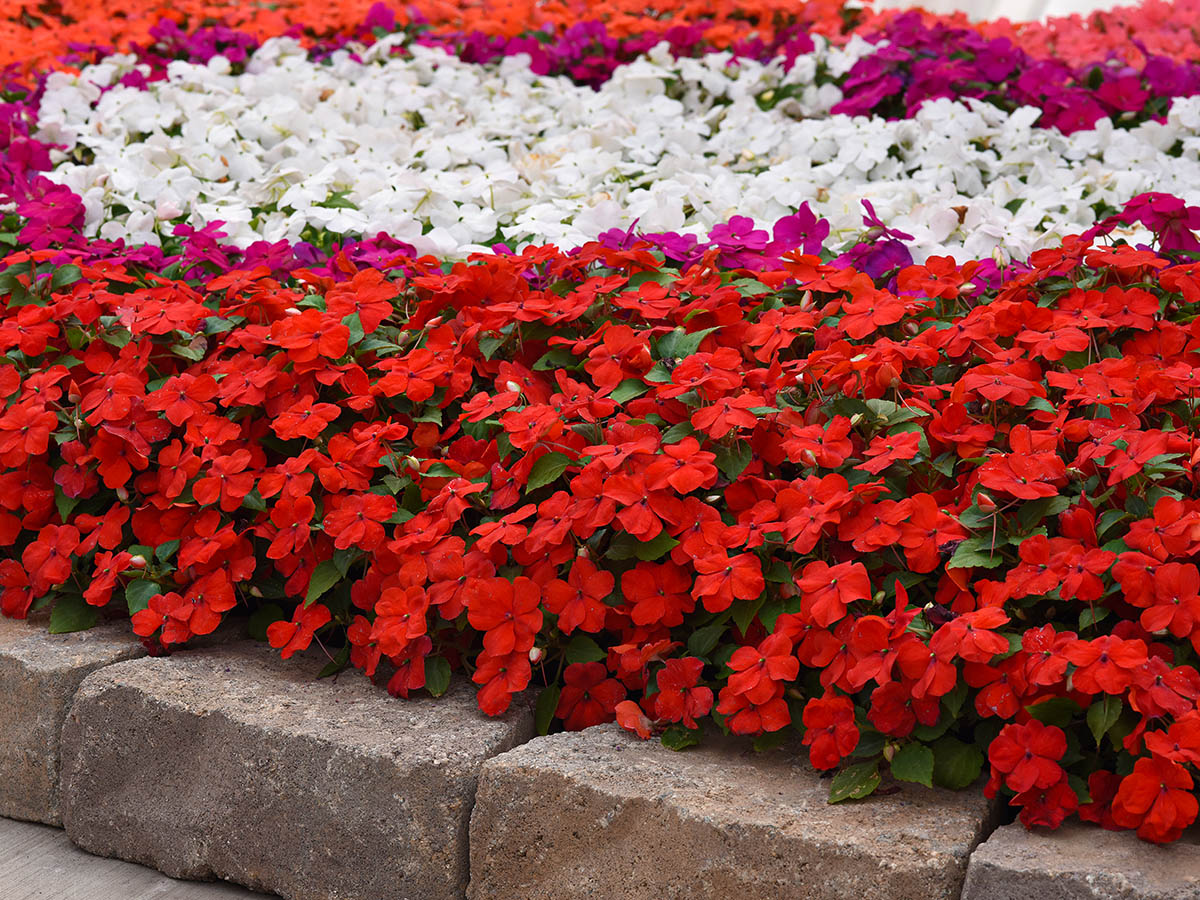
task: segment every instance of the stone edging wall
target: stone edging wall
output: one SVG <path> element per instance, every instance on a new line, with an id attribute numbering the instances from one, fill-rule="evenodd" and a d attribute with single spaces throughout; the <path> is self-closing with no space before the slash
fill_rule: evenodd
<path id="1" fill-rule="evenodd" d="M 955 793 L 912 786 L 858 803 L 827 805 L 827 780 L 786 751 L 757 755 L 720 740 L 678 754 L 609 726 L 535 739 L 530 706 L 519 702 L 498 720 L 477 712 L 472 685 L 456 682 L 443 698 L 396 701 L 354 672 L 335 680 L 313 681 L 322 659 L 280 661 L 262 644 L 227 641 L 167 658 L 147 659 L 132 636 L 117 626 L 71 635 L 48 635 L 43 624 L 0 620 L 0 760 L 0 815 L 64 825 L 71 840 L 90 852 L 147 864 L 175 877 L 226 879 L 293 900 L 509 900 L 596 898 L 741 898 L 893 900 L 1199 900 L 1200 833 L 1169 847 L 1151 847 L 1130 836 L 1077 825 L 1051 835 L 1031 834 L 1017 824 L 994 829 L 994 809 L 977 790 Z"/>

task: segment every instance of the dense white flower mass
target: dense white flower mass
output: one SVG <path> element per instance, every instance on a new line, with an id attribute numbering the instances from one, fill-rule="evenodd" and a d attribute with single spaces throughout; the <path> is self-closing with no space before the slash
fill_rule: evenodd
<path id="1" fill-rule="evenodd" d="M 116 55 L 79 73 L 51 74 L 41 103 L 39 138 L 67 146 L 51 177 L 84 197 L 88 236 L 157 244 L 179 221 L 197 225 L 221 219 L 234 243 L 303 238 L 309 229 L 372 235 L 382 230 L 425 251 L 455 259 L 502 239 L 511 246 L 546 242 L 573 248 L 611 227 L 704 234 L 714 225 L 741 214 L 767 226 L 805 203 L 832 223 L 834 244 L 861 231 L 861 199 L 870 199 L 884 221 L 915 236 L 914 258 L 947 252 L 962 260 L 1000 252 L 1018 259 L 1088 225 L 1139 192 L 1164 191 L 1200 205 L 1200 98 L 1175 99 L 1167 121 L 1120 130 L 1108 120 L 1070 136 L 1033 127 L 1039 111 L 1028 107 L 1009 114 L 984 103 L 938 100 L 904 121 L 828 114 L 842 96 L 830 79 L 875 48 L 857 39 L 843 49 L 820 44 L 786 72 L 782 60 L 765 65 L 720 54 L 675 61 L 664 45 L 618 71 L 599 91 L 531 73 L 525 55 L 484 66 L 462 62 L 438 49 L 414 46 L 401 58 L 387 39 L 360 53 L 361 62 L 342 50 L 325 63 L 310 61 L 296 41 L 269 40 L 238 75 L 221 56 L 204 65 L 172 62 L 167 79 L 142 90 L 116 84 L 137 61 Z"/>

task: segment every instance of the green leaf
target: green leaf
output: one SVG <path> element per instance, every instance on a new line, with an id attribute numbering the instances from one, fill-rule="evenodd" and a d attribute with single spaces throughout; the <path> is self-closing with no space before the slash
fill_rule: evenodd
<path id="1" fill-rule="evenodd" d="M 727 629 L 729 615 L 725 614 L 710 624 L 695 629 L 689 637 L 687 643 L 689 652 L 694 656 L 705 657 L 714 649 Z"/>
<path id="2" fill-rule="evenodd" d="M 55 601 L 50 617 L 49 630 L 50 634 L 59 634 L 87 630 L 97 623 L 99 608 L 87 604 L 81 597 L 71 596 L 60 596 Z"/>
<path id="3" fill-rule="evenodd" d="M 909 743 L 900 748 L 891 761 L 891 774 L 898 780 L 922 784 L 932 788 L 935 759 L 933 750 L 921 743 Z"/>
<path id="4" fill-rule="evenodd" d="M 656 359 L 683 359 L 697 352 L 699 346 L 707 335 L 719 329 L 720 326 L 710 328 L 688 333 L 681 327 L 676 328 L 658 340 L 654 354 Z"/>
<path id="5" fill-rule="evenodd" d="M 698 745 L 702 739 L 702 733 L 700 729 L 691 729 L 678 725 L 672 725 L 665 730 L 661 737 L 661 743 L 670 750 L 679 751 L 692 746 Z"/>
<path id="6" fill-rule="evenodd" d="M 789 736 L 786 730 L 780 730 L 772 732 L 766 732 L 756 737 L 751 745 L 756 753 L 769 751 L 777 748 L 783 745 L 787 740 Z"/>
<path id="7" fill-rule="evenodd" d="M 162 587 L 156 582 L 143 579 L 134 579 L 126 585 L 125 592 L 128 611 L 131 616 L 137 612 L 148 608 L 149 601 L 153 596 L 162 593 Z"/>
<path id="8" fill-rule="evenodd" d="M 1056 697 L 1033 705 L 1026 706 L 1026 710 L 1031 716 L 1044 724 L 1057 726 L 1063 728 L 1069 725 L 1075 715 L 1082 709 L 1075 701 L 1065 697 Z"/>
<path id="9" fill-rule="evenodd" d="M 354 346 L 360 343 L 365 337 L 365 333 L 359 313 L 355 312 L 343 317 L 342 323 L 348 327 L 350 332 L 348 342 L 349 346 Z"/>
<path id="10" fill-rule="evenodd" d="M 426 688 L 432 696 L 438 697 L 445 693 L 451 682 L 451 668 L 449 662 L 442 656 L 432 656 L 425 659 L 425 670 Z"/>
<path id="11" fill-rule="evenodd" d="M 604 661 L 607 657 L 607 653 L 594 639 L 583 633 L 577 632 L 566 645 L 565 652 L 565 657 L 568 663 L 580 663 Z"/>
<path id="12" fill-rule="evenodd" d="M 649 386 L 638 379 L 627 379 L 618 384 L 609 396 L 615 403 L 622 404 L 644 394 L 649 390 Z"/>
<path id="13" fill-rule="evenodd" d="M 696 433 L 689 420 L 675 425 L 674 425 L 662 434 L 662 445 L 668 445 L 680 442 L 683 439 Z"/>
<path id="14" fill-rule="evenodd" d="M 973 784 L 981 774 L 985 756 L 977 747 L 965 743 L 951 736 L 945 736 L 933 744 L 934 762 L 933 779 L 936 784 L 954 790 L 960 790 Z"/>
<path id="15" fill-rule="evenodd" d="M 865 404 L 877 418 L 888 426 L 892 426 L 918 418 L 926 417 L 931 414 L 921 409 L 916 409 L 882 399 L 866 399 Z"/>
<path id="16" fill-rule="evenodd" d="M 52 290 L 57 290 L 62 287 L 69 285 L 81 280 L 82 276 L 81 270 L 78 266 L 72 265 L 67 265 L 56 268 L 51 278 L 50 284 Z"/>
<path id="17" fill-rule="evenodd" d="M 324 666 L 318 673 L 316 677 L 318 679 L 329 677 L 343 670 L 349 664 L 350 650 L 350 645 L 347 643 L 334 657 L 331 661 Z"/>
<path id="18" fill-rule="evenodd" d="M 828 801 L 832 804 L 851 799 L 859 799 L 869 796 L 878 786 L 881 780 L 877 762 L 869 761 L 847 767 L 832 778 Z"/>
<path id="19" fill-rule="evenodd" d="M 1117 722 L 1124 708 L 1123 700 L 1115 696 L 1105 695 L 1093 702 L 1088 708 L 1086 717 L 1088 726 L 1092 733 L 1098 748 L 1103 737 Z"/>
<path id="20" fill-rule="evenodd" d="M 262 642 L 267 642 L 267 629 L 270 624 L 287 619 L 287 615 L 278 604 L 268 603 L 260 607 L 251 614 L 247 622 L 247 633 L 252 639 Z"/>
<path id="21" fill-rule="evenodd" d="M 1018 512 L 1018 519 L 1023 531 L 1028 531 L 1046 518 L 1056 516 L 1067 510 L 1070 506 L 1070 499 L 1061 495 L 1052 497 L 1041 498 L 1022 504 Z"/>
<path id="22" fill-rule="evenodd" d="M 947 477 L 953 477 L 954 468 L 958 458 L 956 453 L 952 452 L 948 452 L 940 455 L 930 463 L 933 468 L 941 474 Z"/>
<path id="23" fill-rule="evenodd" d="M 718 468 L 730 482 L 735 481 L 750 464 L 752 460 L 752 449 L 748 443 L 738 440 L 732 448 L 722 446 L 717 449 L 715 455 L 715 461 Z"/>
<path id="24" fill-rule="evenodd" d="M 653 561 L 658 559 L 680 544 L 679 541 L 663 530 L 662 532 L 650 541 L 636 541 L 633 554 L 641 561 Z"/>
<path id="25" fill-rule="evenodd" d="M 488 336 L 480 337 L 477 342 L 480 352 L 486 360 L 490 360 L 496 351 L 501 346 L 507 341 L 507 335 L 499 335 L 497 336 Z"/>
<path id="26" fill-rule="evenodd" d="M 363 555 L 361 550 L 352 547 L 345 549 L 335 549 L 332 559 L 333 564 L 342 577 L 346 576 L 350 569 Z"/>
<path id="27" fill-rule="evenodd" d="M 571 368 L 579 361 L 566 347 L 559 346 L 551 349 L 541 356 L 534 364 L 532 368 L 536 371 L 550 371 Z"/>
<path id="28" fill-rule="evenodd" d="M 765 592 L 752 600 L 740 600 L 735 602 L 732 608 L 733 620 L 739 631 L 745 635 L 758 612 L 762 607 L 765 601 Z"/>
<path id="29" fill-rule="evenodd" d="M 155 549 L 154 556 L 160 562 L 167 562 L 178 550 L 181 543 L 179 539 L 175 539 L 161 544 Z"/>
<path id="30" fill-rule="evenodd" d="M 973 567 L 994 568 L 1003 565 L 1005 561 L 996 548 L 996 552 L 992 553 L 992 540 L 990 535 L 985 537 L 968 538 L 960 543 L 946 566 L 948 568 L 969 568 Z"/>
<path id="31" fill-rule="evenodd" d="M 535 709 L 535 725 L 538 735 L 547 735 L 561 694 L 561 686 L 556 683 L 545 688 L 539 695 Z"/>
<path id="32" fill-rule="evenodd" d="M 1079 617 L 1078 630 L 1081 631 L 1096 624 L 1108 617 L 1112 611 L 1106 607 L 1093 607 L 1082 610 Z"/>
<path id="33" fill-rule="evenodd" d="M 256 487 L 244 496 L 241 505 L 246 508 L 257 511 L 265 511 L 267 508 L 265 500 L 264 500 Z"/>
<path id="34" fill-rule="evenodd" d="M 80 501 L 81 498 L 74 498 L 66 496 L 57 484 L 54 489 L 56 508 L 63 523 L 66 523 L 71 512 Z"/>
<path id="35" fill-rule="evenodd" d="M 426 477 L 433 478 L 456 478 L 460 477 L 459 473 L 444 463 L 435 462 L 422 474 Z"/>
<path id="36" fill-rule="evenodd" d="M 332 560 L 325 560 L 317 565 L 311 577 L 309 587 L 303 605 L 307 607 L 317 600 L 339 581 L 343 578 L 336 565 Z"/>
<path id="37" fill-rule="evenodd" d="M 539 458 L 532 467 L 526 487 L 526 493 L 530 492 L 549 484 L 558 479 L 572 462 L 570 458 L 564 454 L 556 452 L 550 452 Z"/>

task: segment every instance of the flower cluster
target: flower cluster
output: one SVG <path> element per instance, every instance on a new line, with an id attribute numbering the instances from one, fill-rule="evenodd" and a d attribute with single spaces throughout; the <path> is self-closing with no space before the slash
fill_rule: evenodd
<path id="1" fill-rule="evenodd" d="M 889 777 L 963 787 L 990 761 L 989 791 L 1009 791 L 1027 823 L 1056 824 L 1071 812 L 1167 841 L 1187 825 L 1200 678 L 1191 662 L 1200 641 L 1200 507 L 1191 498 L 1200 446 L 1194 433 L 1200 272 L 1159 252 L 1073 240 L 1033 255 L 1027 271 L 1003 273 L 943 257 L 868 273 L 788 241 L 754 269 L 721 265 L 731 246 L 679 264 L 634 239 L 478 257 L 448 268 L 400 253 L 381 269 L 340 254 L 318 270 L 195 266 L 190 279 L 72 250 L 21 251 L 5 259 L 0 463 L 4 468 L 0 605 L 9 616 L 52 604 L 52 628 L 78 628 L 119 607 L 139 633 L 162 649 L 210 631 L 237 605 L 255 608 L 255 627 L 287 656 L 324 634 L 323 643 L 401 696 L 423 687 L 439 694 L 455 669 L 474 679 L 483 711 L 497 715 L 529 684 L 543 685 L 538 724 L 576 728 L 614 719 L 678 746 L 695 740 L 706 716 L 733 733 L 767 736 L 802 726 L 814 766 L 853 764 L 834 780 L 837 796 L 861 796 Z M 1196 211 L 1147 196 L 1125 211 L 1161 229 Z"/>
<path id="2" fill-rule="evenodd" d="M 422 252 L 456 259 L 499 243 L 577 247 L 611 227 L 704 236 L 733 212 L 769 227 L 808 203 L 844 242 L 858 232 L 861 198 L 870 198 L 887 223 L 908 234 L 914 258 L 950 254 L 963 261 L 995 252 L 1019 259 L 1089 225 L 1141 192 L 1162 192 L 1200 204 L 1200 96 L 1175 99 L 1165 120 L 1116 129 L 1110 119 L 1071 134 L 1034 127 L 1040 114 L 1032 105 L 1007 111 L 977 100 L 931 99 L 904 119 L 829 114 L 850 103 L 828 74 L 878 65 L 887 52 L 860 41 L 840 49 L 821 44 L 785 68 L 782 58 L 765 65 L 720 54 L 674 59 L 665 43 L 615 72 L 595 92 L 564 77 L 539 76 L 518 56 L 488 66 L 463 62 L 435 48 L 381 41 L 358 58 L 339 50 L 323 62 L 311 61 L 296 41 L 270 40 L 236 73 L 225 55 L 200 63 L 172 62 L 158 82 L 121 84 L 147 67 L 131 56 L 110 58 L 75 75 L 51 74 L 38 106 L 38 140 L 64 147 L 49 178 L 83 197 L 86 235 L 160 245 L 180 222 L 195 228 L 220 219 L 235 242 L 312 240 L 322 233 L 369 235 L 382 231 Z M 654 114 L 629 116 L 634 107 Z"/>
<path id="3" fill-rule="evenodd" d="M 679 4 L 661 16 L 634 0 L 610 0 L 581 24 L 561 2 L 428 5 L 423 13 L 286 3 L 215 10 L 190 0 L 179 10 L 202 29 L 154 21 L 142 6 L 88 35 L 113 47 L 57 45 L 94 20 L 66 4 L 59 33 L 28 45 L 34 55 L 74 55 L 4 81 L 0 133 L 0 431 L 0 613 L 19 618 L 47 607 L 53 632 L 124 617 L 152 652 L 165 653 L 243 611 L 251 634 L 289 657 L 316 645 L 330 656 L 326 675 L 352 665 L 400 698 L 469 678 L 489 716 L 535 688 L 538 731 L 611 722 L 681 749 L 715 728 L 771 746 L 798 732 L 813 766 L 835 772 L 830 800 L 866 797 L 887 781 L 982 789 L 1015 805 L 1024 824 L 1057 827 L 1070 815 L 1168 843 L 1196 820 L 1200 735 L 1200 436 L 1200 79 L 1167 27 L 1175 13 L 1151 1 L 1141 44 L 1098 33 L 859 12 L 816 1 L 789 17 L 781 1 Z M 59 13 L 18 8 L 5 17 L 13 35 Z"/>

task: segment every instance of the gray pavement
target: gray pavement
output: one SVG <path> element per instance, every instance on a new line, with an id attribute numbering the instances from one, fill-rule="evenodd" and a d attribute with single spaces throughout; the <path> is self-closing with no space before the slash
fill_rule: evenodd
<path id="1" fill-rule="evenodd" d="M 75 847 L 60 828 L 0 818 L 0 900 L 267 900 L 267 896 L 225 883 L 188 882 L 169 878 L 151 869 L 126 862 L 93 856 Z"/>

